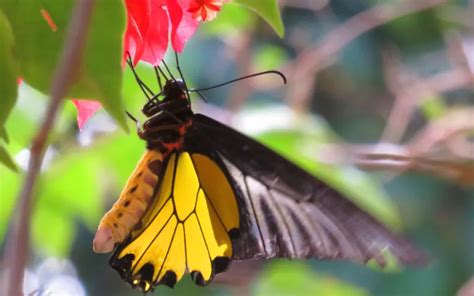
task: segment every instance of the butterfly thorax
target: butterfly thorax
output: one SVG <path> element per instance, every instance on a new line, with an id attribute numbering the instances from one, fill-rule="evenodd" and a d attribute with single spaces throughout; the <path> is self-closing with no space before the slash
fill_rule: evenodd
<path id="1" fill-rule="evenodd" d="M 144 105 L 142 112 L 148 117 L 147 121 L 143 124 L 143 130 L 138 132 L 138 135 L 147 142 L 147 148 L 151 150 L 156 150 L 165 155 L 169 154 L 172 150 L 180 150 L 186 130 L 191 124 L 191 118 L 193 114 L 184 83 L 180 80 L 168 80 L 161 93 L 163 97 L 162 101 L 151 100 Z"/>

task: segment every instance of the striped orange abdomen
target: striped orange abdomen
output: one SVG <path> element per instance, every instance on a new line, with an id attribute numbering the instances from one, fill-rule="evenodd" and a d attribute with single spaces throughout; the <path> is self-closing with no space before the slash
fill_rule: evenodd
<path id="1" fill-rule="evenodd" d="M 129 178 L 125 187 L 121 193 L 118 199 L 110 210 L 105 214 L 100 223 L 93 242 L 93 248 L 96 253 L 104 253 L 111 252 L 117 243 L 122 243 L 139 222 L 143 216 L 152 199 L 154 189 L 158 181 L 158 177 L 161 170 L 163 159 L 163 154 L 155 150 L 147 150 L 139 162 Z"/>

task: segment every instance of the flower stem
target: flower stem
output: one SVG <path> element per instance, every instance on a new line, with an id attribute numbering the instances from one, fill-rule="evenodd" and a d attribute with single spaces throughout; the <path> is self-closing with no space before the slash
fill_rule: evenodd
<path id="1" fill-rule="evenodd" d="M 87 34 L 95 0 L 77 0 L 74 8 L 72 17 L 65 40 L 65 45 L 53 78 L 50 91 L 51 98 L 43 121 L 32 142 L 28 167 L 24 181 L 13 216 L 5 254 L 5 262 L 9 271 L 8 278 L 3 286 L 6 290 L 4 295 L 17 296 L 23 295 L 23 286 L 24 272 L 28 255 L 30 227 L 34 188 L 39 174 L 44 155 L 48 142 L 48 137 L 53 127 L 58 111 L 62 104 L 62 100 L 66 95 L 76 76 L 76 71 L 79 67 L 86 42 Z"/>

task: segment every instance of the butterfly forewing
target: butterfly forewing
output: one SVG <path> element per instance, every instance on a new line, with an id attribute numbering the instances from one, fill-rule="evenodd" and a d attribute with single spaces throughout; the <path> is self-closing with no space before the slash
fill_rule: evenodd
<path id="1" fill-rule="evenodd" d="M 424 262 L 424 255 L 415 248 L 407 241 L 394 234 L 381 224 L 339 193 L 268 148 L 240 133 L 218 122 L 203 115 L 195 114 L 193 118 L 193 125 L 189 132 L 193 135 L 188 145 L 199 146 L 199 150 L 218 151 L 231 175 L 231 180 L 238 189 L 237 194 L 241 215 L 241 226 L 240 237 L 234 240 L 234 259 L 273 258 L 271 257 L 345 259 L 364 263 L 374 258 L 380 265 L 386 264 L 383 254 L 388 250 L 403 264 L 415 264 Z"/>

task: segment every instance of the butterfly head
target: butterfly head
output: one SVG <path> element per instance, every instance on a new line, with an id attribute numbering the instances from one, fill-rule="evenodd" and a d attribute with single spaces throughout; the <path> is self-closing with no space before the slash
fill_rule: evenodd
<path id="1" fill-rule="evenodd" d="M 187 92 L 186 91 L 186 87 L 182 79 L 176 79 L 174 80 L 167 80 L 167 81 L 163 89 L 163 93 L 164 97 L 163 102 L 174 100 L 188 100 Z"/>
<path id="2" fill-rule="evenodd" d="M 184 108 L 190 108 L 189 100 L 186 87 L 183 81 L 184 80 L 176 79 L 171 80 L 167 80 L 161 92 L 148 101 L 143 107 L 142 111 L 147 117 L 151 117 L 155 115 L 160 112 L 170 113 L 168 112 L 174 113 L 175 110 L 180 110 Z"/>

